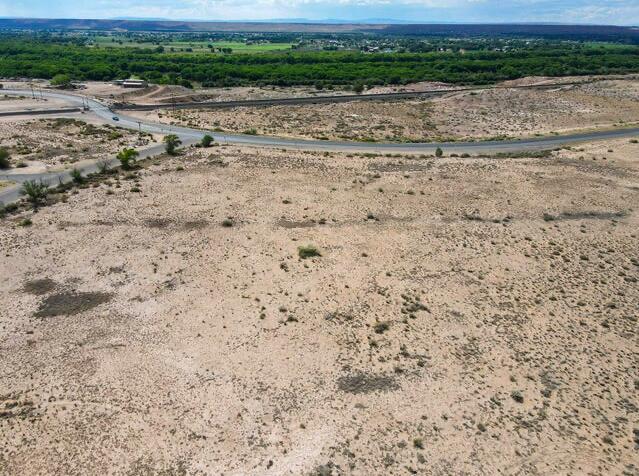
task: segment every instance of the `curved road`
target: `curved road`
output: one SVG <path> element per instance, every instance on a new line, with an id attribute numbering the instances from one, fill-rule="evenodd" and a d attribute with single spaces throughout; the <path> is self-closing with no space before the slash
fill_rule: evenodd
<path id="1" fill-rule="evenodd" d="M 355 152 L 433 154 L 438 146 L 448 153 L 491 154 L 505 152 L 517 152 L 550 149 L 574 143 L 639 135 L 639 127 L 588 132 L 566 135 L 521 139 L 522 140 L 434 143 L 376 143 L 295 139 L 265 136 L 212 132 L 139 120 L 133 117 L 111 111 L 107 106 L 94 99 L 65 92 L 49 91 L 41 91 L 44 97 L 62 100 L 76 107 L 82 107 L 86 105 L 91 112 L 105 123 L 130 129 L 159 134 L 177 134 L 185 145 L 192 144 L 198 141 L 208 132 L 218 143 L 304 150 Z M 0 179 L 22 182 L 26 180 L 42 180 L 48 183 L 56 183 L 60 180 L 69 181 L 69 172 L 54 172 L 23 175 L 0 175 Z M 7 203 L 20 197 L 18 187 L 7 187 L 0 191 L 0 202 Z M 77 168 L 86 174 L 97 170 L 97 162 L 88 160 L 85 164 L 77 164 Z M 161 145 L 140 151 L 141 158 L 161 153 Z M 3 89 L 1 94 L 14 95 L 27 95 L 29 91 L 17 89 Z"/>

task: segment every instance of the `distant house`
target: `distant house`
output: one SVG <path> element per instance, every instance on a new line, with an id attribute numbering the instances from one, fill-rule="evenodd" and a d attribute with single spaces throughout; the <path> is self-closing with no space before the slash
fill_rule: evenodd
<path id="1" fill-rule="evenodd" d="M 144 88 L 148 86 L 148 82 L 146 80 L 132 79 L 127 79 L 125 80 L 117 80 L 113 81 L 113 84 L 121 86 L 125 88 Z"/>

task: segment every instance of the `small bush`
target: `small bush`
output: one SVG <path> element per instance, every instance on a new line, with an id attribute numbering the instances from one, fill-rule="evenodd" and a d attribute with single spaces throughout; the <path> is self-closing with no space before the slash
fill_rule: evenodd
<path id="1" fill-rule="evenodd" d="M 104 160 L 100 160 L 99 162 L 98 160 L 98 167 L 99 173 L 104 174 L 108 173 L 109 169 L 109 165 L 108 161 Z"/>
<path id="2" fill-rule="evenodd" d="M 201 140 L 201 146 L 204 147 L 210 147 L 213 142 L 214 142 L 214 138 L 211 135 L 207 134 L 203 136 L 203 137 Z"/>
<path id="3" fill-rule="evenodd" d="M 122 169 L 127 170 L 131 169 L 137 158 L 139 156 L 139 152 L 132 148 L 125 148 L 120 152 L 118 153 L 116 157 L 121 163 Z"/>
<path id="4" fill-rule="evenodd" d="M 175 155 L 177 147 L 179 147 L 182 143 L 178 136 L 174 134 L 170 134 L 164 137 L 165 147 L 166 152 L 170 155 Z"/>
<path id="5" fill-rule="evenodd" d="M 10 168 L 10 155 L 8 151 L 4 148 L 0 148 L 0 169 L 6 169 Z"/>
<path id="6" fill-rule="evenodd" d="M 388 327 L 390 327 L 388 322 L 379 322 L 374 325 L 374 332 L 378 334 L 382 334 L 390 328 Z"/>
<path id="7" fill-rule="evenodd" d="M 18 223 L 18 226 L 24 227 L 31 226 L 32 224 L 32 220 L 29 218 L 25 218 Z"/>
<path id="8" fill-rule="evenodd" d="M 519 403 L 523 403 L 524 401 L 524 397 L 522 393 L 523 392 L 516 390 L 518 391 L 515 391 L 511 392 L 511 397 L 515 402 Z"/>
<path id="9" fill-rule="evenodd" d="M 298 249 L 298 254 L 301 259 L 305 259 L 313 257 L 317 257 L 321 256 L 321 254 L 317 248 L 311 245 L 306 245 L 308 246 L 300 246 Z"/>
<path id="10" fill-rule="evenodd" d="M 438 157 L 442 157 L 443 155 L 443 150 L 439 147 L 437 147 L 435 152 L 435 156 Z"/>
<path id="11" fill-rule="evenodd" d="M 224 227 L 233 227 L 234 223 L 232 219 L 228 218 L 222 221 L 221 224 Z"/>
<path id="12" fill-rule="evenodd" d="M 28 200 L 31 202 L 34 208 L 45 201 L 49 191 L 48 188 L 48 184 L 43 183 L 42 181 L 38 182 L 34 181 L 25 181 L 22 186 L 21 194 L 26 195 Z"/>
<path id="13" fill-rule="evenodd" d="M 255 128 L 251 128 L 244 131 L 243 134 L 248 135 L 257 135 L 257 130 Z"/>
<path id="14" fill-rule="evenodd" d="M 84 182 L 84 178 L 81 173 L 78 169 L 74 168 L 70 173 L 72 180 L 75 184 L 81 184 Z"/>

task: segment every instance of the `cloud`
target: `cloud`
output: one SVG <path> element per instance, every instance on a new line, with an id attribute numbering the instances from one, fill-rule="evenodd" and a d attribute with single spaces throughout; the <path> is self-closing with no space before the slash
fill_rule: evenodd
<path id="1" fill-rule="evenodd" d="M 283 0 L 138 0 L 134 2 L 127 0 L 70 0 L 62 1 L 40 0 L 0 0 L 0 16 L 88 18 L 138 17 L 201 20 L 260 20 L 276 18 L 290 18 L 362 20 L 368 18 L 389 18 L 401 20 L 428 22 L 446 21 L 469 22 L 559 22 L 582 23 L 639 24 L 639 5 L 636 0 L 516 0 Z"/>

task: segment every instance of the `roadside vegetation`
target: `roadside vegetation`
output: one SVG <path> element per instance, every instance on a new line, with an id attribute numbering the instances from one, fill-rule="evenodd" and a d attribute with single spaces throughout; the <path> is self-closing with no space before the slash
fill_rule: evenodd
<path id="1" fill-rule="evenodd" d="M 4 148 L 0 148 L 0 169 L 7 169 L 11 167 L 10 158 L 11 158 L 9 152 Z"/>
<path id="2" fill-rule="evenodd" d="M 130 170 L 134 165 L 139 154 L 135 149 L 129 148 L 125 148 L 117 154 L 116 158 L 120 161 L 121 166 L 123 170 Z"/>
<path id="3" fill-rule="evenodd" d="M 38 182 L 34 180 L 24 182 L 22 188 L 21 193 L 26 196 L 27 200 L 30 202 L 34 209 L 41 205 L 43 205 L 46 201 L 47 196 L 49 192 L 49 186 L 42 181 Z"/>
<path id="4" fill-rule="evenodd" d="M 177 149 L 182 143 L 178 136 L 173 134 L 170 134 L 164 137 L 165 147 L 166 152 L 170 155 L 176 155 Z"/>

